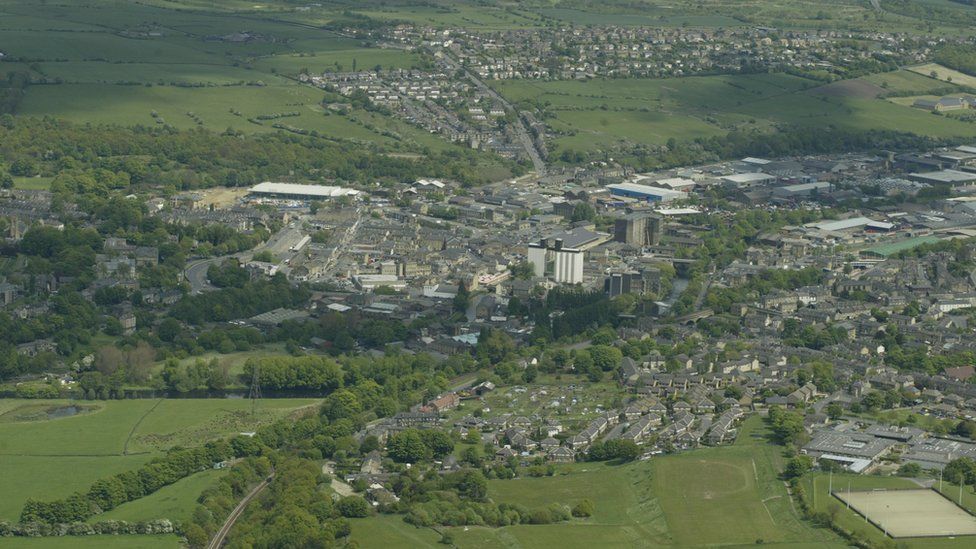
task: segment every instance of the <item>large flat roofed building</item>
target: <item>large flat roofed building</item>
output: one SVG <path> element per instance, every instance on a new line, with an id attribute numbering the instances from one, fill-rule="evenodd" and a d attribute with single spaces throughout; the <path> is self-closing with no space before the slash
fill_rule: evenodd
<path id="1" fill-rule="evenodd" d="M 936 185 L 962 185 L 976 182 L 976 173 L 948 169 L 938 171 L 922 173 L 913 173 L 908 176 L 909 180 Z"/>
<path id="2" fill-rule="evenodd" d="M 305 200 L 315 200 L 359 195 L 360 191 L 352 189 L 334 186 L 308 185 L 285 183 L 263 182 L 249 189 L 250 194 L 272 198 L 279 198 Z"/>
<path id="3" fill-rule="evenodd" d="M 811 441 L 803 447 L 803 452 L 814 457 L 819 457 L 823 455 L 831 455 L 870 460 L 874 461 L 886 453 L 898 443 L 894 440 L 877 437 L 867 433 L 826 430 L 817 433 Z"/>
<path id="4" fill-rule="evenodd" d="M 827 221 L 813 224 L 812 226 L 823 231 L 830 232 L 835 232 L 862 229 L 876 231 L 890 231 L 894 226 L 892 223 L 876 221 L 866 217 L 860 216 L 841 220 L 831 221 Z"/>
<path id="5" fill-rule="evenodd" d="M 616 196 L 637 199 L 654 202 L 666 202 L 687 197 L 686 193 L 670 189 L 634 183 L 619 183 L 606 186 L 612 196 Z"/>
<path id="6" fill-rule="evenodd" d="M 737 187 L 750 187 L 774 181 L 777 180 L 775 176 L 759 172 L 754 172 L 750 173 L 742 173 L 725 176 L 719 178 L 724 182 L 729 183 Z"/>
<path id="7" fill-rule="evenodd" d="M 576 284 L 583 282 L 583 270 L 586 251 L 608 241 L 611 235 L 592 231 L 584 228 L 578 228 L 554 234 L 529 244 L 527 252 L 528 260 L 533 266 L 535 276 L 548 277 L 560 283 Z"/>

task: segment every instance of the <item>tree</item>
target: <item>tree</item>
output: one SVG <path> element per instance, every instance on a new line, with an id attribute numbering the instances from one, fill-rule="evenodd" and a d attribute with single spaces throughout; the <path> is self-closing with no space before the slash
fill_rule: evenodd
<path id="1" fill-rule="evenodd" d="M 586 518 L 591 517 L 595 509 L 594 503 L 588 499 L 583 499 L 573 507 L 571 512 L 573 517 L 582 518 Z"/>
<path id="2" fill-rule="evenodd" d="M 593 206 L 587 202 L 579 202 L 574 208 L 571 218 L 571 222 L 590 221 L 594 220 L 596 216 L 596 212 Z"/>
<path id="3" fill-rule="evenodd" d="M 4 169 L 0 168 L 0 188 L 7 189 L 13 188 L 14 182 L 12 176 Z"/>
<path id="4" fill-rule="evenodd" d="M 770 408 L 769 418 L 774 436 L 779 443 L 785 445 L 793 444 L 800 433 L 804 432 L 803 416 L 799 413 L 786 411 L 776 407 Z"/>
<path id="5" fill-rule="evenodd" d="M 336 509 L 342 517 L 349 518 L 363 518 L 369 516 L 369 505 L 363 497 L 354 495 L 341 498 L 336 503 Z"/>
<path id="6" fill-rule="evenodd" d="M 784 476 L 789 479 L 801 477 L 812 468 L 813 464 L 812 457 L 801 454 L 792 458 L 788 461 L 784 471 Z"/>
<path id="7" fill-rule="evenodd" d="M 453 307 L 456 312 L 462 313 L 466 312 L 470 302 L 471 296 L 470 292 L 464 283 L 459 284 L 458 291 L 453 300 Z"/>
<path id="8" fill-rule="evenodd" d="M 322 414 L 333 421 L 344 418 L 353 418 L 359 415 L 363 411 L 362 406 L 357 396 L 347 389 L 339 389 L 328 396 L 324 401 L 322 407 Z"/>
<path id="9" fill-rule="evenodd" d="M 840 419 L 843 415 L 844 411 L 842 406 L 838 402 L 833 402 L 828 405 L 826 409 L 826 413 L 831 420 L 835 420 Z"/>
<path id="10" fill-rule="evenodd" d="M 416 463 L 427 459 L 429 450 L 418 431 L 414 429 L 408 429 L 390 436 L 387 444 L 388 452 L 391 458 L 395 461 L 402 463 Z"/>

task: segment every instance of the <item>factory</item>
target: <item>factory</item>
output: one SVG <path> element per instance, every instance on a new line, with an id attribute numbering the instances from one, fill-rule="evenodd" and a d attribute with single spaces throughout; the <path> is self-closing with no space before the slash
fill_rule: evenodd
<path id="1" fill-rule="evenodd" d="M 577 284 L 583 282 L 583 271 L 586 251 L 606 242 L 612 237 L 608 234 L 596 232 L 583 228 L 577 228 L 572 230 L 560 232 L 528 245 L 527 255 L 529 263 L 533 266 L 535 276 L 552 278 L 557 283 Z"/>
<path id="2" fill-rule="evenodd" d="M 679 199 L 686 198 L 687 194 L 684 192 L 669 189 L 634 183 L 619 183 L 606 186 L 612 196 L 631 198 L 651 202 L 668 202 Z"/>
<path id="3" fill-rule="evenodd" d="M 360 191 L 352 189 L 334 186 L 309 185 L 286 183 L 264 182 L 250 188 L 249 194 L 259 197 L 298 200 L 319 200 L 359 195 Z"/>

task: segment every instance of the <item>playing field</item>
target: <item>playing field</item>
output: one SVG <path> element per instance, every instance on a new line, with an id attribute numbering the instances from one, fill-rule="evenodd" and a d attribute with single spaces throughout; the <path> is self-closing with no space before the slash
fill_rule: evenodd
<path id="1" fill-rule="evenodd" d="M 835 496 L 882 529 L 894 538 L 911 537 L 930 537 L 976 535 L 976 518 L 933 490 L 921 489 L 919 490 L 881 490 L 850 492 L 836 491 Z"/>

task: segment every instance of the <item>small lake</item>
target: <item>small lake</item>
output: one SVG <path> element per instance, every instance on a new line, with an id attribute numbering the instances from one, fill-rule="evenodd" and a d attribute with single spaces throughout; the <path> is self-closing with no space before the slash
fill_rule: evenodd
<path id="1" fill-rule="evenodd" d="M 54 408 L 50 408 L 47 412 L 48 419 L 55 419 L 74 416 L 85 411 L 85 409 L 79 406 L 72 405 Z"/>

